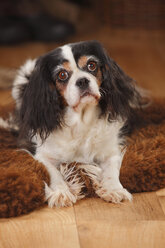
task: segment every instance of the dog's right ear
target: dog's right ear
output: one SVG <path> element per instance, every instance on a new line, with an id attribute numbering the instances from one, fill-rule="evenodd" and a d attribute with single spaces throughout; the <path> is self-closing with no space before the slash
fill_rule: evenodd
<path id="1" fill-rule="evenodd" d="M 61 126 L 63 113 L 63 106 L 61 103 L 60 95 L 56 89 L 55 81 L 54 81 L 52 76 L 53 70 L 53 65 L 51 59 L 49 59 L 47 55 L 39 58 L 36 63 L 30 75 L 25 78 L 29 81 L 25 84 L 19 85 L 19 95 L 17 99 L 18 117 L 20 129 L 20 138 L 27 137 L 27 135 L 30 140 L 35 134 L 39 134 L 42 140 L 46 139 L 50 132 L 57 128 Z"/>

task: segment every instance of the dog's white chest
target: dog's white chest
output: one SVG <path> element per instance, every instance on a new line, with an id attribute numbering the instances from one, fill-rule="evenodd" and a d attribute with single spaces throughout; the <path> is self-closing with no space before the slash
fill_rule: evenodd
<path id="1" fill-rule="evenodd" d="M 119 143 L 118 134 L 122 124 L 118 122 L 109 123 L 104 119 L 99 119 L 95 112 L 94 113 L 92 109 L 85 114 L 81 119 L 75 115 L 73 119 L 67 121 L 69 125 L 59 130 L 54 131 L 47 139 L 44 144 L 37 148 L 37 152 L 47 157 L 50 161 L 55 163 L 68 162 L 72 162 L 74 161 L 79 162 L 92 163 L 106 157 L 111 155 L 113 148 Z M 73 112 L 72 115 L 73 118 Z"/>

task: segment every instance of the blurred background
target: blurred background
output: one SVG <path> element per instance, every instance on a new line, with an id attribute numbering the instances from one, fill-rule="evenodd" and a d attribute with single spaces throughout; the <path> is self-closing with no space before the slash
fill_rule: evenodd
<path id="1" fill-rule="evenodd" d="M 8 94 L 5 89 L 10 86 L 17 68 L 27 59 L 37 57 L 57 47 L 66 43 L 95 39 L 100 41 L 108 51 L 111 57 L 132 77 L 137 81 L 139 85 L 151 91 L 152 95 L 161 97 L 165 96 L 165 0 L 101 0 L 36 0 L 0 0 L 0 87 L 4 91 L 0 95 L 0 100 L 1 104 L 5 104 L 8 100 Z"/>

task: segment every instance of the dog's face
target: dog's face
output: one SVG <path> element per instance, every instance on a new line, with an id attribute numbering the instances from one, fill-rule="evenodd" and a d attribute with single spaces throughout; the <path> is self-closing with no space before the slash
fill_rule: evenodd
<path id="1" fill-rule="evenodd" d="M 67 45 L 63 47 L 59 50 L 59 54 L 62 63 L 58 63 L 54 70 L 53 75 L 54 80 L 56 87 L 63 99 L 65 104 L 72 108 L 76 111 L 78 111 L 79 107 L 88 104 L 97 104 L 101 96 L 99 88 L 100 88 L 102 77 L 100 66 L 101 61 L 99 59 L 96 52 L 92 54 L 88 53 L 86 55 L 86 49 L 79 54 L 75 53 L 80 49 L 82 49 L 82 45 L 80 42 L 75 52 L 75 45 Z"/>
<path id="2" fill-rule="evenodd" d="M 131 110 L 131 106 L 137 102 L 138 96 L 133 84 L 133 80 L 123 72 L 121 68 L 110 58 L 100 43 L 96 41 L 86 41 L 88 42 L 73 43 L 56 49 L 41 57 L 37 60 L 33 69 L 29 72 L 25 70 L 22 72 L 25 79 L 23 83 L 19 83 L 14 87 L 19 87 L 18 96 L 20 103 L 19 116 L 22 132 L 34 134 L 39 133 L 41 137 L 45 137 L 56 128 L 62 125 L 66 107 L 69 107 L 78 112 L 81 111 L 83 106 L 90 105 L 98 105 L 101 111 L 101 116 L 109 116 L 109 119 L 119 116 L 126 119 Z"/>

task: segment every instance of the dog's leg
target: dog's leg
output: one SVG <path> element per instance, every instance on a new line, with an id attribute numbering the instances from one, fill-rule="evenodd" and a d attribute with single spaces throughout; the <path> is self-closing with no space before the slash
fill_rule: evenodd
<path id="1" fill-rule="evenodd" d="M 118 203 L 122 201 L 123 200 L 131 200 L 132 198 L 131 194 L 122 186 L 119 180 L 119 176 L 123 155 L 119 153 L 117 153 L 112 156 L 104 161 L 103 160 L 100 164 L 101 169 L 102 167 L 102 173 L 100 182 L 100 186 L 96 191 L 97 195 L 106 201 L 111 202 Z"/>
<path id="2" fill-rule="evenodd" d="M 49 187 L 45 182 L 45 199 L 48 203 L 48 206 L 51 207 L 55 206 L 58 207 L 72 206 L 76 201 L 77 200 L 77 196 L 71 192 L 67 184 L 64 180 L 60 172 L 57 168 L 55 164 L 49 163 L 51 162 L 43 157 L 41 158 L 35 158 L 44 164 L 49 173 L 50 177 L 50 183 Z"/>

